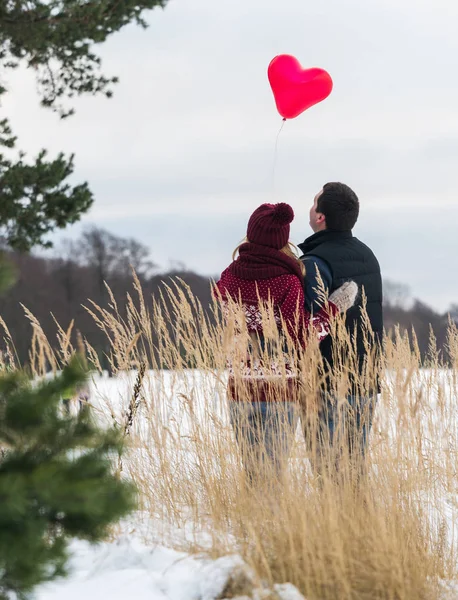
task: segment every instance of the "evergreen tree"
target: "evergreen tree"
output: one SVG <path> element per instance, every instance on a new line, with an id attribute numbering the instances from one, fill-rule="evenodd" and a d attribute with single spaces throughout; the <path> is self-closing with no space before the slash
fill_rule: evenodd
<path id="1" fill-rule="evenodd" d="M 118 479 L 113 471 L 113 459 L 122 454 L 122 442 L 116 430 L 103 430 L 94 423 L 87 405 L 77 416 L 63 415 L 60 400 L 85 381 L 84 373 L 76 359 L 58 377 L 33 386 L 21 372 L 0 376 L 0 599 L 7 599 L 13 592 L 22 600 L 38 584 L 65 575 L 69 539 L 75 537 L 97 542 L 106 536 L 110 526 L 134 508 L 134 490 L 130 483 Z"/>
<path id="2" fill-rule="evenodd" d="M 42 150 L 34 163 L 28 164 L 25 160 L 25 155 L 21 152 L 17 160 L 8 158 L 0 152 L 0 231 L 5 245 L 20 251 L 28 251 L 34 246 L 43 246 L 48 247 L 52 244 L 44 239 L 48 233 L 56 228 L 62 228 L 79 220 L 80 216 L 89 209 L 93 200 L 92 195 L 86 183 L 72 187 L 66 180 L 73 173 L 73 155 L 68 160 L 61 153 L 55 160 L 46 161 L 46 151 Z M 14 148 L 16 139 L 12 134 L 7 121 L 3 119 L 0 123 L 0 144 L 9 148 Z"/>
<path id="3" fill-rule="evenodd" d="M 116 77 L 108 77 L 101 73 L 101 60 L 93 51 L 94 45 L 102 43 L 111 35 L 132 22 L 146 26 L 143 16 L 145 10 L 165 5 L 166 0 L 0 0 L 0 69 L 4 72 L 21 64 L 36 71 L 42 105 L 57 111 L 64 118 L 73 113 L 71 107 L 64 106 L 64 99 L 77 95 L 102 93 L 110 97 Z M 54 160 L 47 161 L 43 150 L 35 161 L 26 164 L 24 154 L 10 156 L 13 152 L 16 142 L 8 122 L 5 118 L 0 123 L 0 145 L 6 153 L 0 153 L 0 232 L 7 244 L 16 249 L 27 250 L 36 245 L 46 245 L 45 236 L 51 230 L 75 222 L 90 206 L 93 200 L 87 184 L 72 186 L 66 182 L 73 171 L 73 156 L 66 158 L 61 154 Z M 0 98 L 7 88 L 0 86 Z"/>

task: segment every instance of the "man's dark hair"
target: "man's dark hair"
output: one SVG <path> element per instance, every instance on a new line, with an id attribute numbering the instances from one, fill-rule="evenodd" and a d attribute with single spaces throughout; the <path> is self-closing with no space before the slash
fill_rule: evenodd
<path id="1" fill-rule="evenodd" d="M 326 218 L 326 225 L 327 229 L 337 231 L 348 231 L 352 230 L 357 221 L 359 213 L 359 201 L 357 195 L 350 187 L 343 183 L 333 182 L 324 185 L 322 194 L 318 197 L 316 212 L 323 214 Z"/>

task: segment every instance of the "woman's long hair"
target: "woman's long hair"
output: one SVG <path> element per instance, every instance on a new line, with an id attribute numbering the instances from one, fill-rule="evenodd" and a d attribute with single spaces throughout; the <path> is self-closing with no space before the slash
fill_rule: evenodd
<path id="1" fill-rule="evenodd" d="M 288 242 L 280 251 L 287 255 L 289 257 L 295 260 L 299 263 L 302 274 L 305 278 L 306 271 L 304 263 L 298 258 L 297 252 L 297 248 L 292 242 L 288 241 Z M 235 249 L 232 255 L 232 260 L 235 260 L 239 251 L 239 248 L 245 243 L 250 241 L 245 237 Z"/>

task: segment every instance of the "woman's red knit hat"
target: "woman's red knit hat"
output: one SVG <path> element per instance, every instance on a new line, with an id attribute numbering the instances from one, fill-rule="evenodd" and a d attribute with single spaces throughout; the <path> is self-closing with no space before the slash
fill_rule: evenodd
<path id="1" fill-rule="evenodd" d="M 280 250 L 287 245 L 290 234 L 290 224 L 294 218 L 294 212 L 291 206 L 285 203 L 280 203 L 276 204 L 263 204 L 256 209 L 251 216 L 248 223 L 247 234 L 248 242 L 273 248 Z"/>

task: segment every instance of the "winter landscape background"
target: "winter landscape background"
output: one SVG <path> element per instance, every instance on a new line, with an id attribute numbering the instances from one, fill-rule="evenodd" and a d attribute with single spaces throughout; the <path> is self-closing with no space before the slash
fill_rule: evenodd
<path id="1" fill-rule="evenodd" d="M 97 425 L 117 428 L 125 454 L 110 453 L 110 467 L 119 484 L 133 481 L 138 491 L 137 508 L 95 546 L 81 539 L 70 542 L 70 577 L 38 586 L 33 595 L 40 600 L 108 597 L 114 600 L 131 595 L 139 600 L 303 600 L 452 600 L 458 597 L 458 303 L 457 258 L 458 184 L 454 173 L 458 146 L 457 4 L 451 0 L 387 0 L 339 2 L 171 0 L 142 13 L 149 28 L 137 27 L 132 12 L 123 20 L 127 4 L 152 7 L 156 2 L 0 0 L 1 133 L 0 140 L 0 423 L 1 467 L 28 436 L 12 438 L 4 427 L 9 378 L 26 372 L 34 385 L 53 380 L 77 352 L 91 367 L 89 408 Z M 241 460 L 227 416 L 225 335 L 211 306 L 210 283 L 227 266 L 233 250 L 245 233 L 247 217 L 262 201 L 288 201 L 295 209 L 291 240 L 299 243 L 309 234 L 308 213 L 313 197 L 326 181 L 341 180 L 353 187 L 361 199 L 361 215 L 355 233 L 377 253 L 385 281 L 385 351 L 380 370 L 382 384 L 369 451 L 368 476 L 360 487 L 349 477 L 351 463 L 344 464 L 341 483 L 317 477 L 310 465 L 311 452 L 300 427 L 296 430 L 285 487 L 247 490 Z M 294 53 L 305 66 L 321 66 L 332 74 L 335 89 L 327 100 L 284 126 L 274 150 L 280 124 L 266 76 L 268 62 L 279 53 Z M 102 59 L 102 74 L 121 77 L 110 100 L 91 81 L 76 93 L 71 89 L 56 95 L 56 81 L 79 85 L 72 58 L 88 38 Z M 317 348 L 311 344 L 304 381 L 307 413 L 316 418 Z M 73 168 L 32 166 L 43 147 L 50 153 L 44 161 L 75 154 Z M 68 201 L 74 186 L 87 181 L 85 208 Z M 8 550 L 0 542 L 0 584 L 4 583 Z M 56 54 L 75 31 L 78 40 L 57 59 Z M 76 114 L 60 120 L 60 102 Z M 63 514 L 43 538 L 57 534 Z M 77 403 L 72 401 L 71 413 L 78 423 Z M 5 496 L 14 486 L 2 479 Z M 5 530 L 24 521 L 2 522 Z M 17 488 L 27 496 L 28 484 Z"/>

